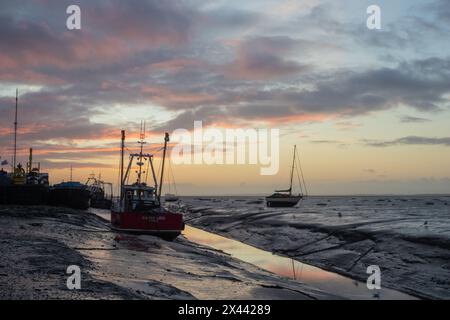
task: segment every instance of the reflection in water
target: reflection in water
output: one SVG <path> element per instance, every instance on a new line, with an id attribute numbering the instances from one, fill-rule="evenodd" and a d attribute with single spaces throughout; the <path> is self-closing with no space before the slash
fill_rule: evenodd
<path id="1" fill-rule="evenodd" d="M 249 245 L 189 226 L 188 225 L 182 235 L 190 241 L 198 244 L 205 245 L 224 252 L 238 259 L 254 265 L 281 276 L 287 277 L 312 286 L 326 292 L 352 299 L 416 299 L 416 298 L 394 290 L 382 288 L 381 290 L 369 290 L 365 283 L 330 272 L 321 269 L 289 258 L 279 256 L 263 250 L 258 249 Z M 102 217 L 107 220 L 111 217 L 107 211 L 91 209 L 91 212 Z M 106 256 L 111 252 L 105 251 L 99 253 Z"/>
<path id="2" fill-rule="evenodd" d="M 298 280 L 301 281 L 302 273 L 304 264 L 294 260 L 295 259 L 291 259 L 292 265 L 292 276 L 294 280 Z M 298 264 L 300 264 L 300 274 L 298 271 Z"/>
<path id="3" fill-rule="evenodd" d="M 330 293 L 336 294 L 351 299 L 416 299 L 408 295 L 394 290 L 382 288 L 381 290 L 369 290 L 365 283 L 354 280 L 289 258 L 279 256 L 256 248 L 237 241 L 233 240 L 192 227 L 186 225 L 186 229 L 182 234 L 189 240 L 199 244 L 206 245 L 229 254 L 236 258 L 282 276 L 291 278 Z"/>

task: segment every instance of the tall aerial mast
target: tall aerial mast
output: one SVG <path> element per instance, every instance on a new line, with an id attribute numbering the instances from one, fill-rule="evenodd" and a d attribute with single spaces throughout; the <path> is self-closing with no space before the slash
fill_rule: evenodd
<path id="1" fill-rule="evenodd" d="M 18 114 L 18 89 L 16 89 L 16 94 L 15 113 L 14 132 L 14 146 L 13 165 L 13 171 L 16 167 L 17 147 L 17 130 L 18 124 L 17 120 Z"/>

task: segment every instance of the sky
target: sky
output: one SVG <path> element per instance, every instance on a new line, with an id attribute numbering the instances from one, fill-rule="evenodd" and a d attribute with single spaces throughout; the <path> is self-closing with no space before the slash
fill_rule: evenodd
<path id="1" fill-rule="evenodd" d="M 210 194 L 268 194 L 287 185 L 293 145 L 298 147 L 309 194 L 381 194 L 448 193 L 450 189 L 450 2 L 445 0 L 370 0 L 273 0 L 235 1 L 165 0 L 97 1 L 33 0 L 23 1 L 1 0 L 0 15 L 0 158 L 10 161 L 12 153 L 15 89 L 19 88 L 19 106 L 18 159 L 25 164 L 29 146 L 34 148 L 34 158 L 49 175 L 52 183 L 69 179 L 71 165 L 74 179 L 84 181 L 92 173 L 101 174 L 103 179 L 116 183 L 118 175 L 120 129 L 126 129 L 128 137 L 127 148 L 132 151 L 137 145 L 140 122 L 146 120 L 149 152 L 158 150 L 165 133 L 184 128 L 192 131 L 195 121 L 203 121 L 204 128 L 270 128 L 280 130 L 280 169 L 277 175 L 262 176 L 258 165 L 170 165 L 181 195 Z M 66 8 L 74 3 L 81 8 L 81 30 L 68 30 Z M 381 30 L 369 30 L 366 25 L 368 6 L 373 4 L 381 7 Z"/>

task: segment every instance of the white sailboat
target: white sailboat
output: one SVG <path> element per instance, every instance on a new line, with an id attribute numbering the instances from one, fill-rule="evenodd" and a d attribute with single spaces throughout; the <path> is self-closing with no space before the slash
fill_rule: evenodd
<path id="1" fill-rule="evenodd" d="M 297 150 L 295 145 L 294 147 L 294 152 L 292 165 L 290 179 L 290 185 L 289 189 L 285 190 L 275 190 L 275 193 L 270 196 L 266 197 L 266 205 L 269 207 L 292 207 L 298 204 L 300 200 L 302 200 L 305 196 L 303 189 L 306 194 L 306 187 L 303 176 L 303 173 L 300 165 L 298 166 L 300 170 L 300 174 L 298 175 L 300 192 L 297 194 L 293 194 L 293 178 L 295 168 L 298 174 L 298 168 L 296 166 L 296 156 Z M 302 181 L 299 179 L 301 174 Z"/>

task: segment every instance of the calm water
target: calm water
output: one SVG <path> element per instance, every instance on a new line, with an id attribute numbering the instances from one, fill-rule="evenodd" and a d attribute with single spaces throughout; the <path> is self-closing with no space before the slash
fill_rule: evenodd
<path id="1" fill-rule="evenodd" d="M 187 225 L 183 235 L 189 241 L 202 245 L 208 246 L 226 253 L 237 259 L 251 264 L 281 276 L 290 278 L 309 285 L 326 292 L 350 299 L 417 299 L 409 295 L 394 290 L 383 288 L 380 290 L 368 290 L 365 283 L 348 278 L 335 273 L 326 271 L 319 268 L 268 252 L 243 243 L 235 240 L 230 239 L 196 228 Z M 109 212 L 105 210 L 91 209 L 91 211 L 105 219 L 110 220 Z"/>
<path id="2" fill-rule="evenodd" d="M 195 243 L 206 245 L 229 254 L 238 259 L 252 264 L 261 268 L 282 276 L 291 278 L 327 292 L 347 298 L 354 299 L 415 299 L 414 297 L 397 291 L 384 288 L 380 290 L 368 290 L 366 284 L 322 269 L 265 251 L 245 244 L 241 242 L 230 239 L 195 228 L 187 226 L 183 234 L 187 239 Z"/>
<path id="3" fill-rule="evenodd" d="M 182 205 L 186 212 L 185 217 L 190 225 L 230 238 L 238 240 L 267 251 L 280 253 L 302 262 L 305 256 L 309 263 L 331 269 L 344 270 L 354 278 L 365 279 L 367 265 L 378 265 L 385 271 L 382 283 L 402 289 L 406 292 L 416 292 L 421 296 L 448 299 L 450 292 L 448 272 L 450 265 L 449 245 L 450 241 L 450 195 L 412 195 L 410 196 L 350 196 L 308 197 L 294 208 L 267 208 L 263 197 L 182 197 Z M 305 266 L 299 265 L 298 269 L 295 264 L 290 275 L 304 278 Z M 319 285 L 334 290 L 334 284 L 328 282 Z M 283 269 L 289 270 L 289 263 L 285 263 Z M 387 295 L 380 293 L 382 299 Z"/>

